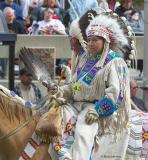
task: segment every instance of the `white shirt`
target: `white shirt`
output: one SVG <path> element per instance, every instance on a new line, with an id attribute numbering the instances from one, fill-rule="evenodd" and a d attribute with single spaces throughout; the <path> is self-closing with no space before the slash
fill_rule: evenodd
<path id="1" fill-rule="evenodd" d="M 65 29 L 65 27 L 60 20 L 56 19 L 51 19 L 51 20 L 47 22 L 43 20 L 38 22 L 39 26 L 39 30 L 41 30 L 45 28 L 49 28 L 49 30 L 51 26 L 53 26 L 57 28 L 57 30 L 66 34 Z"/>
<path id="2" fill-rule="evenodd" d="M 24 86 L 21 82 L 20 88 L 21 90 L 21 94 L 24 100 L 25 99 L 27 101 L 32 101 L 30 102 L 35 103 L 36 101 L 36 99 L 34 89 L 32 86 L 32 85 L 29 87 Z"/>

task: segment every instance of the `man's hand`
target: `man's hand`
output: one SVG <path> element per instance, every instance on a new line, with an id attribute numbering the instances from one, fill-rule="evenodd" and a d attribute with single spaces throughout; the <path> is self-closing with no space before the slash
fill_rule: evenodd
<path id="1" fill-rule="evenodd" d="M 58 93 L 59 89 L 57 85 L 53 84 L 55 85 L 50 86 L 48 89 L 48 93 L 51 95 L 56 95 L 54 94 Z"/>
<path id="2" fill-rule="evenodd" d="M 96 111 L 89 110 L 86 115 L 85 118 L 85 122 L 89 125 L 90 125 L 95 122 L 97 122 L 99 117 L 98 117 L 97 113 L 94 112 Z"/>

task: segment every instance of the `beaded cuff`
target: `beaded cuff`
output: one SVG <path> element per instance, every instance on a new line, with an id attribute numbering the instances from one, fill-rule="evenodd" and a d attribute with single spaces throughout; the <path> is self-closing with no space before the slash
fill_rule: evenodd
<path id="1" fill-rule="evenodd" d="M 111 102 L 111 100 L 107 98 L 103 98 L 102 100 L 98 102 L 95 108 L 96 112 L 98 113 L 99 117 L 103 117 L 110 116 L 116 109 L 115 105 Z"/>

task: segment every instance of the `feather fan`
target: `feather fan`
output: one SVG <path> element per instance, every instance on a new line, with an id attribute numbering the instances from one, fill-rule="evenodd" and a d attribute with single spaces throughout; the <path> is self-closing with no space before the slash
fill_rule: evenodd
<path id="1" fill-rule="evenodd" d="M 63 129 L 62 123 L 63 119 L 62 112 L 62 108 L 60 104 L 58 102 L 57 104 L 57 99 L 55 95 L 55 99 L 49 97 L 46 101 L 46 103 L 49 107 L 49 111 L 46 112 L 40 120 L 36 128 L 36 133 L 39 138 L 40 138 L 41 142 L 45 142 L 48 143 L 53 142 L 57 142 L 62 136 L 62 127 Z M 50 74 L 47 67 L 42 61 L 38 55 L 39 54 L 34 54 L 31 49 L 23 47 L 20 51 L 20 58 L 24 63 L 26 67 L 37 79 L 37 80 L 41 81 L 44 86 L 51 89 L 52 87 L 56 86 L 56 85 L 51 78 Z"/>
<path id="2" fill-rule="evenodd" d="M 38 80 L 46 87 L 48 88 L 49 87 L 54 83 L 52 79 L 51 78 L 50 73 L 49 73 L 47 65 L 43 63 L 41 59 L 38 54 L 34 54 L 30 48 L 27 48 L 25 47 L 21 49 L 20 52 L 19 56 L 22 61 L 24 62 L 25 66 L 37 79 Z"/>

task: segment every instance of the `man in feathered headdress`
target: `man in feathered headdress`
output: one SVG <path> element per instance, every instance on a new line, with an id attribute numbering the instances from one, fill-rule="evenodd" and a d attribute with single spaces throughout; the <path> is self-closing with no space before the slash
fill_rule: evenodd
<path id="1" fill-rule="evenodd" d="M 78 62 L 78 64 L 73 72 L 72 83 L 64 86 L 60 89 L 63 91 L 64 97 L 71 104 L 64 107 L 64 123 L 65 129 L 63 132 L 63 140 L 53 145 L 56 152 L 60 160 L 84 160 L 92 158 L 93 160 L 97 160 L 104 156 L 124 159 L 128 143 L 128 133 L 129 129 L 128 125 L 130 104 L 130 98 L 129 75 L 127 66 L 122 57 L 123 55 L 121 51 L 125 51 L 124 47 L 129 45 L 130 38 L 127 34 L 133 35 L 132 34 L 122 19 L 118 21 L 118 17 L 112 13 L 101 13 L 93 19 L 88 27 L 86 32 L 88 44 L 88 51 L 85 55 L 84 59 L 81 55 L 82 60 Z M 84 40 L 83 42 L 82 37 L 78 39 L 82 47 Z M 112 49 L 120 51 L 120 54 L 112 50 Z M 121 30 L 120 23 L 122 22 L 122 28 Z M 75 36 L 81 35 L 81 32 Z M 126 27 L 126 31 L 122 29 Z"/>

